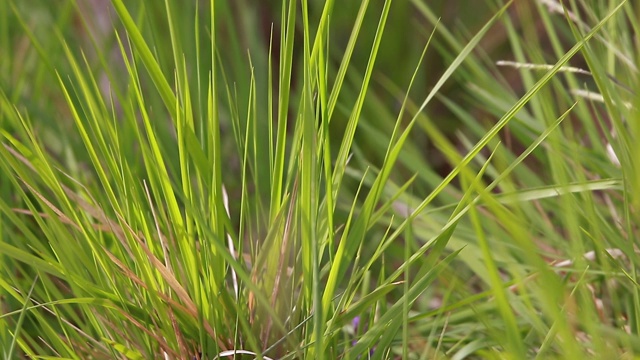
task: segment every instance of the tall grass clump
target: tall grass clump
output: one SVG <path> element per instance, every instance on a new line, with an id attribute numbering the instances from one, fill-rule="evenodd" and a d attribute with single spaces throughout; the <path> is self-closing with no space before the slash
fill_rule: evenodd
<path id="1" fill-rule="evenodd" d="M 638 42 L 640 6 L 630 1 L 459 1 L 455 16 L 441 18 L 450 7 L 422 0 L 326 2 L 284 0 L 280 2 L 71 0 L 57 2 L 0 0 L 0 346 L 3 358 L 63 359 L 291 359 L 636 358 L 640 352 L 640 296 L 636 274 L 640 171 L 634 156 L 640 153 Z"/>

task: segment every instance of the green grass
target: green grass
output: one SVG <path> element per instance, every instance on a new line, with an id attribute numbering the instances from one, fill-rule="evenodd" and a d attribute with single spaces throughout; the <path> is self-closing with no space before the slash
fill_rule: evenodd
<path id="1" fill-rule="evenodd" d="M 638 58 L 639 6 L 633 2 L 566 1 L 565 8 L 554 1 L 469 2 L 404 1 L 318 2 L 183 1 L 132 2 L 112 0 L 103 9 L 86 1 L 0 1 L 0 340 L 3 358 L 64 359 L 312 359 L 414 359 L 635 358 L 640 356 L 640 294 L 636 277 L 640 171 L 633 155 L 640 153 Z"/>

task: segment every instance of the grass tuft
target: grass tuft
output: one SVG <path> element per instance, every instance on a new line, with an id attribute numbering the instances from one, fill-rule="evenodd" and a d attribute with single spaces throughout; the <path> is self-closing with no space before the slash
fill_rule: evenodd
<path id="1" fill-rule="evenodd" d="M 0 157 L 0 346 L 3 358 L 127 359 L 412 359 L 635 358 L 639 355 L 640 307 L 636 213 L 640 205 L 640 169 L 634 160 L 640 149 L 638 62 L 638 6 L 633 2 L 500 1 L 439 6 L 423 0 L 338 3 L 286 0 L 278 2 L 216 1 L 137 3 L 92 0 L 51 2 L 0 0 Z"/>

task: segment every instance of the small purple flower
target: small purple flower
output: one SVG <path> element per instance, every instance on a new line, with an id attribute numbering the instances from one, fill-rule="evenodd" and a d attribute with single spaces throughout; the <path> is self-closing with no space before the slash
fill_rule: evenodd
<path id="1" fill-rule="evenodd" d="M 360 323 L 360 316 L 356 316 L 352 321 L 353 330 L 354 336 L 357 336 Z M 375 347 L 374 347 L 369 350 L 369 357 L 371 357 L 372 356 L 374 351 L 375 351 Z M 355 346 L 357 342 L 357 338 L 354 338 L 351 343 L 352 346 Z M 361 359 L 361 356 L 358 356 L 357 359 Z"/>
<path id="2" fill-rule="evenodd" d="M 358 331 L 358 327 L 360 322 L 360 318 L 361 317 L 357 316 L 352 320 L 353 331 L 354 335 L 357 335 Z M 352 347 L 353 345 L 354 347 L 357 342 L 356 338 L 354 338 L 351 343 Z"/>

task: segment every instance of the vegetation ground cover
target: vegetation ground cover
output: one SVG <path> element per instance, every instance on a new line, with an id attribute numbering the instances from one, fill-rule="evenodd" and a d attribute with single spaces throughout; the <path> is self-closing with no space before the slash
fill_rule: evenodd
<path id="1" fill-rule="evenodd" d="M 640 352 L 640 299 L 636 272 L 640 171 L 634 156 L 640 153 L 638 62 L 640 5 L 631 1 L 433 1 L 417 0 L 307 1 L 204 1 L 0 0 L 0 346 L 3 358 L 60 359 L 415 359 L 636 358 Z"/>

